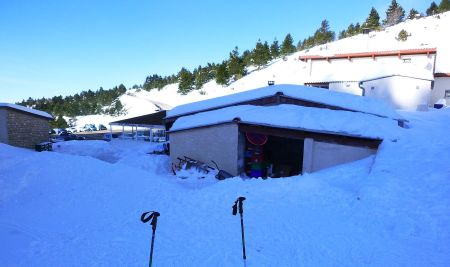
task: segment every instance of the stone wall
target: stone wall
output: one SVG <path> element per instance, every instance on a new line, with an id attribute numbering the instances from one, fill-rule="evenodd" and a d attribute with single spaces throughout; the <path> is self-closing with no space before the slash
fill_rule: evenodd
<path id="1" fill-rule="evenodd" d="M 42 117 L 33 115 L 28 113 L 24 112 L 17 111 L 13 109 L 7 109 L 7 117 L 8 141 L 9 145 L 34 149 L 35 145 L 41 142 L 49 140 L 49 127 L 48 120 Z"/>

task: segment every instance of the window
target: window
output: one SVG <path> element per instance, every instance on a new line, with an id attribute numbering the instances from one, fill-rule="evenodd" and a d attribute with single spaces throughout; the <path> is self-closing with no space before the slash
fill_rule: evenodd
<path id="1" fill-rule="evenodd" d="M 450 98 L 450 90 L 445 90 L 445 98 Z"/>
<path id="2" fill-rule="evenodd" d="M 411 63 L 411 58 L 403 58 L 402 61 L 403 59 L 403 63 Z"/>

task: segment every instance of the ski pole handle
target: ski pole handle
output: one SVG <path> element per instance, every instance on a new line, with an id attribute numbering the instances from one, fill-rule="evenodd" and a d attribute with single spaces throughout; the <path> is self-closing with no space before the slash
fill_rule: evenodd
<path id="1" fill-rule="evenodd" d="M 146 212 L 141 215 L 141 221 L 144 223 L 146 223 L 152 220 L 150 224 L 152 225 L 152 229 L 154 230 L 156 229 L 157 221 L 157 220 L 160 215 L 160 213 L 155 211 L 148 211 L 150 212 Z M 146 215 L 151 214 L 148 216 Z"/>
<path id="2" fill-rule="evenodd" d="M 243 214 L 243 201 L 247 199 L 244 197 L 239 197 L 237 201 L 238 201 L 239 205 L 239 213 L 242 214 Z"/>

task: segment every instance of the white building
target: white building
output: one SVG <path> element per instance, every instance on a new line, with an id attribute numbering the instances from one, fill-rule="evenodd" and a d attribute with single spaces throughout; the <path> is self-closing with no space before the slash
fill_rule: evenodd
<path id="1" fill-rule="evenodd" d="M 447 97 L 450 105 L 450 91 L 446 94 L 446 90 L 450 90 L 450 75 L 435 75 L 436 49 L 418 49 L 389 51 L 338 54 L 330 56 L 300 56 L 299 59 L 307 63 L 304 69 L 306 80 L 305 85 L 331 89 L 330 90 L 382 99 L 396 108 L 407 109 L 415 109 L 420 105 L 432 105 L 440 99 Z"/>

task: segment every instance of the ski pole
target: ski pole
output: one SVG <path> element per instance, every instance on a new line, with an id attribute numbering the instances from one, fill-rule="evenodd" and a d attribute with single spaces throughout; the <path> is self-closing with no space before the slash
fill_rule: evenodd
<path id="1" fill-rule="evenodd" d="M 232 208 L 233 209 L 232 213 L 233 215 L 237 215 L 238 207 L 239 209 L 240 218 L 241 226 L 241 234 L 243 253 L 243 258 L 245 263 L 246 258 L 245 243 L 244 231 L 243 214 L 243 201 L 247 199 L 244 197 L 239 197 L 235 202 Z"/>
<path id="2" fill-rule="evenodd" d="M 152 265 L 152 258 L 154 245 L 155 233 L 157 224 L 157 220 L 160 215 L 160 213 L 155 211 L 148 211 L 150 212 L 146 212 L 141 215 L 141 221 L 144 223 L 146 223 L 151 220 L 152 232 L 151 248 L 150 253 L 149 267 L 153 266 Z M 150 215 L 146 217 L 147 214 L 149 214 Z"/>

